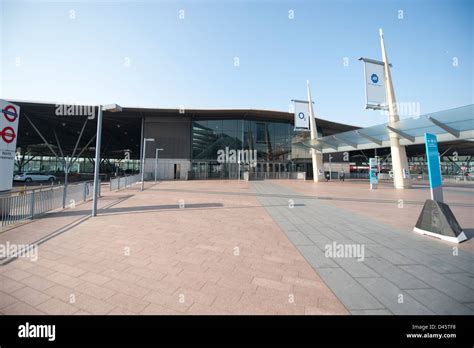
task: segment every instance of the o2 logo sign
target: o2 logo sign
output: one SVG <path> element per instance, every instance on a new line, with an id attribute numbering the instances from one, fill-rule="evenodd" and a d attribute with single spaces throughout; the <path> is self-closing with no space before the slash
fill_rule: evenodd
<path id="1" fill-rule="evenodd" d="M 375 84 L 377 84 L 379 80 L 378 75 L 374 73 L 375 74 L 372 74 L 370 78 L 371 78 L 371 81 Z"/>
<path id="2" fill-rule="evenodd" d="M 300 118 L 298 119 L 305 120 L 306 120 L 305 114 L 303 112 L 299 112 L 298 117 Z"/>

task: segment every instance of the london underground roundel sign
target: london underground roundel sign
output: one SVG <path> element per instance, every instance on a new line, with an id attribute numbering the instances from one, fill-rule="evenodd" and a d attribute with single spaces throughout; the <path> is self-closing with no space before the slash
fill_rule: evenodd
<path id="1" fill-rule="evenodd" d="M 18 116 L 18 114 L 16 108 L 11 104 L 2 109 L 2 112 L 5 118 L 10 122 L 15 122 Z"/>
<path id="2" fill-rule="evenodd" d="M 17 105 L 5 100 L 0 99 L 0 179 L 0 192 L 11 190 L 13 180 L 14 164 L 17 148 L 18 128 L 20 113 L 20 106 Z"/>
<path id="3" fill-rule="evenodd" d="M 7 126 L 2 130 L 0 132 L 0 136 L 2 140 L 8 144 L 14 141 L 16 137 L 16 135 L 14 129 L 11 127 Z"/>

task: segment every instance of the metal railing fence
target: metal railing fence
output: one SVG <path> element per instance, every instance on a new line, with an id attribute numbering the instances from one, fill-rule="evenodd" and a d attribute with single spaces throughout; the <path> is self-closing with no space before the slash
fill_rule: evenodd
<path id="1" fill-rule="evenodd" d="M 262 180 L 285 179 L 302 180 L 306 180 L 306 173 L 304 172 L 249 172 L 249 180 Z"/>
<path id="2" fill-rule="evenodd" d="M 19 191 L 0 195 L 0 227 L 4 227 L 28 219 L 32 219 L 52 210 L 68 207 L 73 208 L 77 203 L 86 201 L 92 198 L 93 194 L 93 182 L 89 181 L 76 184 L 63 185 L 43 187 L 26 191 Z M 100 181 L 99 183 L 99 197 L 100 195 Z"/>
<path id="3" fill-rule="evenodd" d="M 442 179 L 443 183 L 459 183 L 474 184 L 474 177 L 470 176 L 452 175 L 442 175 Z M 420 182 L 427 183 L 429 179 L 428 173 L 423 173 L 421 174 L 410 174 L 410 179 L 414 182 Z M 348 178 L 355 179 L 364 179 L 369 180 L 369 173 L 363 173 L 351 172 Z M 380 181 L 389 181 L 387 182 L 393 181 L 393 177 L 388 173 L 379 173 L 378 177 Z"/>
<path id="4" fill-rule="evenodd" d="M 110 180 L 109 187 L 110 191 L 119 190 L 130 186 L 139 182 L 141 182 L 141 174 L 136 174 L 134 175 L 124 176 L 111 179 Z"/>

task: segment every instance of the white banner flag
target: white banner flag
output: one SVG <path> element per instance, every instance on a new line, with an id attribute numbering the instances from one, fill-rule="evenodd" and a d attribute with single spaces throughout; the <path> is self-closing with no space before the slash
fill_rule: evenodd
<path id="1" fill-rule="evenodd" d="M 308 104 L 307 102 L 303 102 L 295 101 L 295 118 L 294 122 L 295 130 L 309 130 L 309 111 Z"/>
<path id="2" fill-rule="evenodd" d="M 384 70 L 384 66 L 382 62 L 378 63 L 377 61 L 364 61 L 365 65 L 365 77 L 366 99 L 366 108 L 380 109 L 384 109 L 386 106 L 385 75 Z"/>
<path id="3" fill-rule="evenodd" d="M 16 153 L 16 146 L 18 130 L 18 120 L 20 113 L 20 107 L 14 104 L 1 100 L 0 101 L 0 191 L 10 190 L 12 187 L 14 164 Z"/>

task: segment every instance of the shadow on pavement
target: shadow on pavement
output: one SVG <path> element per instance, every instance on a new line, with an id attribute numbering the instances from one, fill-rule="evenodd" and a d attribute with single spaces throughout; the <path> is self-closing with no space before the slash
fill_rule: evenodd
<path id="1" fill-rule="evenodd" d="M 98 209 L 98 215 L 103 216 L 121 214 L 129 214 L 144 213 L 166 211 L 181 211 L 214 209 L 218 208 L 227 209 L 238 209 L 261 208 L 267 207 L 264 205 L 242 206 L 225 206 L 221 203 L 198 203 L 194 204 L 187 204 L 181 209 L 178 204 L 160 205 L 138 206 L 110 208 Z M 91 210 L 65 210 L 54 214 L 61 214 L 61 216 L 83 216 L 89 213 Z M 41 219 L 54 217 L 53 214 L 48 214 L 41 217 Z M 270 206 L 287 206 L 287 204 L 278 204 Z M 306 204 L 294 204 L 295 207 L 304 206 Z"/>
<path id="2" fill-rule="evenodd" d="M 207 190 L 205 191 L 189 189 L 149 189 L 155 191 L 173 192 L 194 193 L 214 195 L 246 196 L 259 197 L 286 198 L 285 199 L 319 200 L 348 201 L 362 203 L 378 203 L 389 204 L 398 203 L 398 199 L 369 199 L 363 198 L 343 197 L 333 196 L 335 197 L 323 196 L 316 196 L 296 194 L 285 194 L 263 193 L 259 193 L 253 192 L 249 193 L 218 191 Z M 426 200 L 404 200 L 404 204 L 417 205 L 423 206 Z M 447 202 L 451 206 L 474 207 L 474 204 L 459 202 Z"/>

